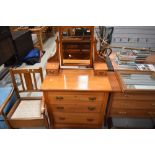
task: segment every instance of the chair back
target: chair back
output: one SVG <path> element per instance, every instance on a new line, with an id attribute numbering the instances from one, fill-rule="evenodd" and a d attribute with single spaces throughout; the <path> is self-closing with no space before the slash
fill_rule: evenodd
<path id="1" fill-rule="evenodd" d="M 41 84 L 43 81 L 43 75 L 42 68 L 36 69 L 12 69 L 11 67 L 10 72 L 10 74 L 12 79 L 13 85 L 18 95 L 21 92 L 36 92 L 41 91 L 38 87 L 38 81 L 40 80 Z M 18 82 L 19 80 L 21 84 L 19 87 L 18 85 L 19 82 Z M 37 73 L 39 76 L 36 78 Z M 18 81 L 17 80 L 17 74 L 18 76 Z"/>

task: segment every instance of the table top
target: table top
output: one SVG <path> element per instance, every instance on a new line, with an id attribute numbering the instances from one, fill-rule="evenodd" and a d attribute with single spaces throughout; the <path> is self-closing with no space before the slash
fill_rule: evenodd
<path id="1" fill-rule="evenodd" d="M 95 76 L 94 73 L 93 69 L 85 70 L 68 69 L 64 69 L 60 71 L 59 75 L 53 76 L 51 76 L 47 75 L 44 80 L 41 89 L 44 91 L 50 91 L 48 90 L 55 91 L 78 91 L 109 91 L 107 92 L 116 91 L 121 91 L 118 81 L 114 72 L 110 72 L 105 76 Z"/>

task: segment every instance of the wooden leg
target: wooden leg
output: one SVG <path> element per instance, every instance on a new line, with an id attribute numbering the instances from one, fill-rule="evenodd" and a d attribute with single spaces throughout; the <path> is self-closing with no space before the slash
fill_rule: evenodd
<path id="1" fill-rule="evenodd" d="M 7 124 L 8 128 L 12 129 L 12 127 L 7 119 L 6 115 L 2 112 L 2 115 L 4 119 L 4 122 Z"/>
<path id="2" fill-rule="evenodd" d="M 107 120 L 108 129 L 112 128 L 113 124 L 112 126 L 112 118 L 110 117 L 108 117 Z"/>
<path id="3" fill-rule="evenodd" d="M 48 119 L 46 115 L 44 115 L 45 125 L 46 128 L 49 129 L 49 123 Z"/>
<path id="4" fill-rule="evenodd" d="M 54 121 L 52 117 L 50 120 L 50 128 L 55 129 Z"/>
<path id="5" fill-rule="evenodd" d="M 43 33 L 39 32 L 38 31 L 37 36 L 40 48 L 40 50 L 44 51 L 43 50 L 43 47 L 42 34 Z"/>

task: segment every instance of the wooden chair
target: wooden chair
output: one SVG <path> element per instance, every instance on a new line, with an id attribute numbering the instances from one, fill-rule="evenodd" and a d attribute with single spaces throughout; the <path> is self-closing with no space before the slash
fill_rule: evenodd
<path id="1" fill-rule="evenodd" d="M 34 94 L 35 92 L 39 92 L 38 93 L 42 90 L 38 89 L 38 80 L 36 79 L 36 75 L 40 75 L 41 82 L 42 84 L 43 78 L 42 68 L 38 68 L 40 69 L 10 69 L 10 72 L 14 88 L 17 96 L 17 100 L 16 102 L 8 114 L 7 117 L 8 124 L 10 125 L 10 128 L 33 128 L 40 127 L 45 126 L 43 127 L 49 128 L 48 115 L 45 106 L 43 97 L 37 96 L 39 97 L 35 97 Z M 22 93 L 29 93 L 27 92 L 31 93 L 31 97 L 21 97 Z M 18 85 L 16 77 L 18 75 L 21 82 L 20 88 Z"/>

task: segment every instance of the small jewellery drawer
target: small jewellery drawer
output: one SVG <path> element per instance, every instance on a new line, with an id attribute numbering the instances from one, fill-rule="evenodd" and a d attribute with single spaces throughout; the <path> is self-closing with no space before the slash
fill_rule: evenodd
<path id="1" fill-rule="evenodd" d="M 82 114 L 80 113 L 60 113 L 56 112 L 58 113 L 53 113 L 53 115 L 55 123 L 71 123 L 76 124 L 74 123 L 85 124 L 99 124 L 100 122 L 100 114 L 92 113 L 91 114 L 87 113 Z"/>
<path id="2" fill-rule="evenodd" d="M 46 69 L 47 76 L 48 75 L 58 75 L 59 71 L 59 69 Z"/>
<path id="3" fill-rule="evenodd" d="M 50 111 L 55 112 L 100 112 L 102 107 L 102 104 L 81 104 L 75 103 L 77 104 L 48 104 L 48 107 Z"/>
<path id="4" fill-rule="evenodd" d="M 140 101 L 142 100 L 133 100 L 135 101 L 127 100 L 120 100 L 116 99 L 118 100 L 113 100 L 112 104 L 112 108 L 128 109 L 155 109 L 155 101 L 147 100 L 149 101 L 144 100 Z"/>
<path id="5" fill-rule="evenodd" d="M 120 109 L 111 109 L 110 114 L 110 116 L 117 117 L 122 117 L 120 116 L 127 117 L 143 117 L 141 118 L 146 117 L 155 118 L 155 110 L 134 110 Z"/>
<path id="6" fill-rule="evenodd" d="M 97 103 L 99 102 L 106 103 L 108 96 L 108 94 L 106 93 L 102 93 L 102 95 L 93 93 L 92 94 L 80 93 L 82 94 L 74 93 L 70 94 L 66 93 L 53 93 L 49 92 L 47 95 L 47 102 L 50 104 L 63 103 L 67 104 L 76 103 Z"/>

